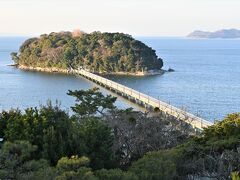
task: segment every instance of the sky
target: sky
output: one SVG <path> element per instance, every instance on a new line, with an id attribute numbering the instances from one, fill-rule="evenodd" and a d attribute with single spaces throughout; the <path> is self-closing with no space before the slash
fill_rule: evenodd
<path id="1" fill-rule="evenodd" d="M 235 28 L 240 29 L 240 0 L 0 0 L 0 35 L 4 36 L 15 35 L 31 36 L 46 33 L 64 31 L 71 31 L 75 29 L 80 29 L 86 32 L 100 31 L 105 32 L 121 32 L 137 36 L 185 36 L 195 30 L 200 30 L 213 31 L 223 29 Z"/>

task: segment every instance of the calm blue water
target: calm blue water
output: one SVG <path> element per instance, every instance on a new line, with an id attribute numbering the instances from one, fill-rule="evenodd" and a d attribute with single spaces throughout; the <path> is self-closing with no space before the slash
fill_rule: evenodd
<path id="1" fill-rule="evenodd" d="M 168 70 L 169 66 L 177 71 L 171 73 L 167 73 L 161 76 L 141 77 L 114 76 L 108 77 L 114 80 L 140 91 L 170 103 L 178 107 L 186 109 L 211 121 L 223 118 L 226 114 L 234 112 L 240 112 L 240 40 L 199 40 L 171 38 L 138 38 L 156 50 L 158 55 L 164 59 L 165 64 L 164 68 Z M 82 78 L 78 78 L 71 76 L 21 71 L 5 65 L 11 64 L 9 53 L 13 51 L 16 51 L 25 38 L 0 38 L 0 109 L 9 109 L 13 107 L 25 108 L 31 106 L 36 106 L 47 101 L 48 99 L 61 101 L 62 107 L 69 108 L 73 103 L 73 99 L 66 95 L 67 89 L 87 89 L 94 86 L 94 84 Z M 126 107 L 130 106 L 121 101 L 116 104 L 121 107 Z"/>

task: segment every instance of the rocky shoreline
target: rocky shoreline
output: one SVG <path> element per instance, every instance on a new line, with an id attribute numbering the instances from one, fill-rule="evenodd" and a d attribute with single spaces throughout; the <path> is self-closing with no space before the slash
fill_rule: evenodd
<path id="1" fill-rule="evenodd" d="M 105 75 L 121 75 L 125 76 L 123 75 L 134 76 L 146 76 L 157 75 L 161 75 L 165 73 L 167 71 L 160 69 L 162 70 L 157 70 L 143 71 L 142 73 L 142 71 L 131 73 L 133 72 L 118 72 L 102 73 L 98 73 L 96 74 Z"/>
<path id="2" fill-rule="evenodd" d="M 15 66 L 19 69 L 27 71 L 35 71 L 40 72 L 55 73 L 70 74 L 70 71 L 66 69 L 54 68 L 47 68 L 35 67 L 20 65 Z"/>
<path id="3" fill-rule="evenodd" d="M 66 69 L 56 68 L 49 68 L 35 67 L 20 65 L 13 65 L 11 66 L 15 66 L 19 69 L 27 71 L 33 71 L 42 72 L 53 73 L 70 74 L 72 72 Z M 154 70 L 144 71 L 134 72 L 136 73 L 128 72 L 120 72 L 102 73 L 96 72 L 96 74 L 105 75 L 121 75 L 138 76 L 142 76 L 157 75 L 161 75 L 165 73 L 167 71 L 165 70 L 159 69 L 161 70 Z"/>

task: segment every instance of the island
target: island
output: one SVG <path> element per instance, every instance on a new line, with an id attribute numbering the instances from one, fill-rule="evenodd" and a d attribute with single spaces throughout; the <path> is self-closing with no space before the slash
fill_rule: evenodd
<path id="1" fill-rule="evenodd" d="M 222 30 L 217 31 L 213 32 L 201 31 L 198 30 L 191 33 L 186 37 L 193 38 L 221 38 L 225 39 L 232 38 L 240 38 L 240 30 L 234 29 L 224 29 Z"/>
<path id="2" fill-rule="evenodd" d="M 11 53 L 13 59 L 15 63 L 20 69 L 53 72 L 59 72 L 68 73 L 70 68 L 76 69 L 80 67 L 92 72 L 102 74 L 119 74 L 142 75 L 157 74 L 165 72 L 162 70 L 163 60 L 156 55 L 156 51 L 129 35 L 121 33 L 108 33 L 94 32 L 89 34 L 79 30 L 71 32 L 61 32 L 57 33 L 53 32 L 49 34 L 44 34 L 37 38 L 31 38 L 25 41 L 21 46 L 18 53 L 16 52 Z"/>

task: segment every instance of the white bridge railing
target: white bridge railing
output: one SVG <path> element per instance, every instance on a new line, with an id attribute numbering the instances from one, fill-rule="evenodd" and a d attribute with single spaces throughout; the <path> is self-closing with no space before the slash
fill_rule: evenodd
<path id="1" fill-rule="evenodd" d="M 108 79 L 89 72 L 83 69 L 75 70 L 72 69 L 71 71 L 76 74 L 79 74 L 87 78 L 97 82 L 109 88 L 124 94 L 139 101 L 140 101 L 145 104 L 154 108 L 158 108 L 165 113 L 175 117 L 190 124 L 195 128 L 202 129 L 211 125 L 213 125 L 214 124 L 194 115 L 183 110 L 175 107 L 169 104 L 149 96 L 133 89 L 115 82 Z"/>

